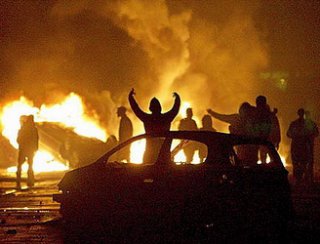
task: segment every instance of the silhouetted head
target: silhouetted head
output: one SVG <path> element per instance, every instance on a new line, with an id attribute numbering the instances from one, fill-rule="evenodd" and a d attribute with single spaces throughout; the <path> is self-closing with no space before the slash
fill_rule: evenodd
<path id="1" fill-rule="evenodd" d="M 242 103 L 239 109 L 239 113 L 240 117 L 245 117 L 250 115 L 250 111 L 251 112 L 253 107 L 247 102 L 243 102 L 245 103 Z"/>
<path id="2" fill-rule="evenodd" d="M 202 119 L 202 122 L 203 128 L 211 128 L 212 126 L 212 119 L 210 115 L 204 115 Z"/>
<path id="3" fill-rule="evenodd" d="M 299 118 L 303 118 L 305 113 L 305 112 L 303 108 L 299 108 L 301 109 L 298 109 L 297 113 L 299 117 Z"/>
<path id="4" fill-rule="evenodd" d="M 123 117 L 121 116 L 125 115 L 126 111 L 126 108 L 123 106 L 119 106 L 121 107 L 118 107 L 117 112 L 118 117 Z"/>
<path id="5" fill-rule="evenodd" d="M 27 118 L 27 122 L 30 124 L 33 124 L 34 122 L 34 116 L 33 115 L 29 115 Z"/>
<path id="6" fill-rule="evenodd" d="M 256 99 L 256 106 L 259 107 L 263 107 L 267 105 L 267 100 L 265 96 L 259 95 Z"/>
<path id="7" fill-rule="evenodd" d="M 23 115 L 21 116 L 20 117 L 20 121 L 19 119 L 20 125 L 21 127 L 27 120 L 28 115 L 27 117 L 27 115 Z"/>
<path id="8" fill-rule="evenodd" d="M 187 108 L 186 110 L 186 114 L 187 118 L 191 119 L 193 117 L 193 113 L 192 108 Z"/>
<path id="9" fill-rule="evenodd" d="M 152 113 L 161 113 L 162 107 L 161 109 L 161 105 L 158 99 L 154 97 L 155 98 L 152 98 L 150 102 L 149 109 Z"/>

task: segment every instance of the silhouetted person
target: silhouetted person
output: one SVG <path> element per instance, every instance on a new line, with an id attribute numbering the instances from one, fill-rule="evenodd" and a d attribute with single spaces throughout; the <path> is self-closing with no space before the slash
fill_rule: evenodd
<path id="1" fill-rule="evenodd" d="M 268 139 L 271 132 L 272 125 L 271 118 L 271 113 L 269 105 L 267 104 L 267 100 L 265 96 L 264 96 L 259 95 L 256 99 L 256 108 L 254 116 L 254 128 L 253 135 L 257 137 L 259 137 L 263 139 Z"/>
<path id="2" fill-rule="evenodd" d="M 276 148 L 278 148 L 280 141 L 280 127 L 279 122 L 276 116 L 276 113 L 271 112 L 269 105 L 267 104 L 267 100 L 265 96 L 260 95 L 256 99 L 256 110 L 255 114 L 253 118 L 254 127 L 253 136 L 259 137 L 263 139 L 271 141 Z M 259 150 L 260 159 L 262 163 L 266 163 L 267 159 L 267 147 L 260 147 Z"/>
<path id="3" fill-rule="evenodd" d="M 233 134 L 249 136 L 254 136 L 254 125 L 253 121 L 255 112 L 255 108 L 247 102 L 245 102 L 240 105 L 238 114 L 221 114 L 214 111 L 210 109 L 207 110 L 210 115 L 215 118 L 222 121 L 230 124 L 229 129 L 230 133 Z M 248 165 L 252 165 L 257 163 L 258 157 L 257 152 L 259 151 L 255 145 L 240 145 L 242 146 L 237 146 L 236 151 L 237 151 L 237 155 L 242 161 L 247 163 Z"/>
<path id="4" fill-rule="evenodd" d="M 22 165 L 27 158 L 28 166 L 28 176 L 27 185 L 33 187 L 34 183 L 33 160 L 35 153 L 38 149 L 38 142 L 39 140 L 38 131 L 35 125 L 33 114 L 26 117 L 25 121 L 23 121 L 23 116 L 21 119 L 21 127 L 18 133 L 17 141 L 19 146 L 18 162 L 17 173 L 17 187 L 20 188 L 21 186 L 21 171 Z"/>
<path id="5" fill-rule="evenodd" d="M 119 135 L 119 143 L 121 143 L 132 137 L 133 133 L 133 126 L 131 121 L 129 118 L 126 114 L 126 108 L 122 106 L 117 109 L 117 114 L 119 118 L 120 116 Z M 129 147 L 125 147 L 121 152 L 119 160 L 123 160 L 123 159 L 129 162 L 130 158 L 130 149 Z"/>
<path id="6" fill-rule="evenodd" d="M 280 124 L 277 116 L 277 112 L 279 111 L 275 107 L 271 114 L 271 132 L 270 132 L 268 140 L 274 145 L 277 150 L 279 149 L 279 146 L 281 141 L 281 137 Z"/>
<path id="7" fill-rule="evenodd" d="M 305 177 L 306 169 L 311 160 L 311 155 L 312 155 L 310 142 L 310 138 L 314 136 L 313 132 L 308 130 L 306 121 L 304 117 L 305 112 L 303 108 L 300 108 L 297 113 L 299 117 L 291 123 L 287 132 L 287 136 L 292 139 L 291 146 L 291 156 L 293 168 L 293 175 L 296 181 L 296 184 L 299 185 L 302 183 L 303 177 Z"/>
<path id="8" fill-rule="evenodd" d="M 196 122 L 193 118 L 193 113 L 192 108 L 187 108 L 186 111 L 186 118 L 181 119 L 180 123 L 178 127 L 179 130 L 194 131 L 198 130 Z M 186 157 L 186 163 L 191 163 L 193 159 L 194 154 L 197 148 L 197 147 L 196 143 L 192 142 L 189 141 L 184 147 L 183 150 Z"/>
<path id="9" fill-rule="evenodd" d="M 310 113 L 309 111 L 305 111 L 305 118 L 306 128 L 308 132 L 309 135 L 310 133 L 309 140 L 311 154 L 310 155 L 310 160 L 307 166 L 306 175 L 306 179 L 307 183 L 312 184 L 314 180 L 314 141 L 315 137 L 319 136 L 319 131 L 317 125 L 311 118 Z"/>
<path id="10" fill-rule="evenodd" d="M 240 105 L 239 109 L 239 113 L 231 114 L 224 114 L 218 113 L 212 110 L 213 109 L 208 109 L 207 112 L 214 118 L 227 123 L 229 124 L 229 130 L 231 134 L 243 135 L 247 135 L 250 134 L 251 128 L 250 130 L 251 125 L 249 123 L 253 113 L 254 107 L 249 104 L 248 102 L 245 102 Z"/>
<path id="11" fill-rule="evenodd" d="M 270 115 L 271 127 L 269 135 L 267 139 L 273 144 L 277 151 L 279 149 L 279 145 L 281 140 L 280 125 L 279 121 L 276 114 L 277 114 L 277 109 L 275 108 L 273 112 L 270 112 Z M 261 163 L 266 163 L 267 161 L 267 157 L 268 151 L 267 147 L 263 146 L 259 148 L 260 156 Z"/>
<path id="12" fill-rule="evenodd" d="M 171 110 L 167 112 L 162 114 L 161 111 L 162 109 L 159 100 L 155 97 L 151 99 L 149 107 L 151 114 L 145 112 L 141 110 L 136 101 L 134 97 L 135 93 L 133 88 L 129 94 L 129 100 L 131 107 L 133 111 L 139 119 L 143 122 L 146 134 L 149 134 L 165 132 L 170 130 L 171 123 L 178 113 L 179 111 L 181 101 L 180 97 L 177 93 L 173 93 L 175 100 L 174 104 Z M 162 144 L 162 140 L 151 138 L 146 140 L 146 149 L 144 155 L 144 163 L 151 162 L 155 162 L 158 155 L 159 150 Z"/>
<path id="13" fill-rule="evenodd" d="M 212 119 L 210 115 L 204 115 L 202 119 L 202 127 L 198 130 L 203 131 L 207 131 L 216 132 L 216 128 L 215 130 L 213 127 Z M 204 160 L 207 156 L 208 150 L 207 151 L 207 146 L 201 143 L 199 145 L 199 154 L 200 162 L 204 162 Z"/>

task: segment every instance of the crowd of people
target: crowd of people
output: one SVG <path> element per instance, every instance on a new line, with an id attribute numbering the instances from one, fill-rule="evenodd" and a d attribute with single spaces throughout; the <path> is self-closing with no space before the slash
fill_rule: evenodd
<path id="1" fill-rule="evenodd" d="M 270 141 L 278 150 L 281 140 L 280 125 L 277 116 L 277 108 L 271 109 L 267 102 L 266 96 L 257 96 L 255 105 L 245 102 L 240 105 L 238 112 L 233 114 L 223 114 L 208 108 L 206 113 L 202 119 L 202 127 L 198 127 L 197 123 L 193 118 L 193 112 L 192 108 L 186 108 L 186 117 L 180 120 L 178 130 L 197 131 L 217 131 L 213 126 L 212 118 L 225 122 L 229 124 L 229 132 L 233 134 L 256 137 Z M 287 132 L 287 136 L 292 140 L 291 147 L 291 155 L 293 170 L 293 174 L 297 185 L 305 181 L 310 183 L 313 182 L 314 152 L 314 140 L 319 134 L 318 128 L 315 122 L 311 120 L 309 112 L 301 108 L 298 111 L 298 118 L 291 123 Z M 135 91 L 133 88 L 128 95 L 129 103 L 134 114 L 142 121 L 146 133 L 151 134 L 169 131 L 172 123 L 179 111 L 181 102 L 180 96 L 176 93 L 173 93 L 174 103 L 172 107 L 168 112 L 162 113 L 162 108 L 159 100 L 155 97 L 151 99 L 149 107 L 150 113 L 144 112 L 139 106 L 135 98 Z M 38 133 L 32 116 L 21 116 L 21 128 L 18 135 L 17 141 L 19 145 L 19 152 L 17 176 L 17 187 L 20 187 L 21 177 L 21 166 L 26 159 L 29 165 L 28 178 L 28 185 L 33 186 L 34 182 L 34 178 L 32 169 L 33 157 L 38 148 Z M 133 136 L 133 125 L 130 119 L 126 114 L 127 110 L 124 106 L 120 106 L 117 110 L 117 114 L 120 119 L 118 134 L 118 140 L 113 134 L 106 143 L 112 143 L 113 147 L 116 143 L 122 143 Z M 266 163 L 267 157 L 267 152 L 262 148 L 238 147 L 237 152 L 239 159 L 244 159 L 255 164 L 260 158 L 261 163 Z M 162 144 L 161 139 L 147 138 L 146 147 L 143 160 L 145 162 L 153 162 Z M 191 142 L 184 146 L 183 150 L 186 157 L 186 163 L 191 163 L 195 153 L 198 149 L 201 162 L 205 160 L 207 148 Z M 130 161 L 130 151 L 128 149 L 121 152 L 120 160 Z"/>

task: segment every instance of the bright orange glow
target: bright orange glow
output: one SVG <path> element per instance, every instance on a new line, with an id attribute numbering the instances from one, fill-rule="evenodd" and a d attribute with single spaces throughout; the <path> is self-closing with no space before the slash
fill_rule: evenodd
<path id="1" fill-rule="evenodd" d="M 33 167 L 35 173 L 47 172 L 58 171 L 64 171 L 69 169 L 69 167 L 63 163 L 58 160 L 56 160 L 49 152 L 38 150 L 34 158 L 34 162 Z M 15 173 L 18 167 L 15 166 L 7 168 L 7 172 L 11 173 Z M 25 163 L 22 166 L 22 172 L 26 173 L 28 169 L 28 165 L 29 164 Z"/>
<path id="2" fill-rule="evenodd" d="M 28 100 L 24 97 L 20 97 L 20 99 L 9 103 L 4 106 L 2 110 L 1 117 L 1 122 L 3 130 L 2 131 L 2 135 L 8 139 L 9 139 L 10 143 L 16 148 L 18 148 L 18 145 L 16 140 L 18 132 L 20 128 L 20 117 L 23 115 L 31 115 L 29 114 L 36 115 L 40 109 L 34 108 L 32 102 Z"/>
<path id="3" fill-rule="evenodd" d="M 74 132 L 82 136 L 96 138 L 100 140 L 105 142 L 107 138 L 107 134 L 105 130 L 92 118 L 85 114 L 84 107 L 82 100 L 78 95 L 74 93 L 70 93 L 60 104 L 56 104 L 51 106 L 43 105 L 40 108 L 38 116 L 38 121 L 52 122 L 61 124 L 66 127 L 73 128 Z"/>
<path id="4" fill-rule="evenodd" d="M 131 145 L 130 152 L 130 158 L 131 162 L 137 164 L 141 164 L 143 161 L 143 155 L 145 151 L 146 144 L 146 140 L 144 139 L 145 140 L 140 140 L 135 142 Z"/>
<path id="5" fill-rule="evenodd" d="M 2 109 L 0 116 L 0 120 L 2 125 L 2 135 L 9 140 L 13 147 L 18 148 L 18 145 L 16 141 L 18 132 L 20 128 L 20 116 L 25 115 L 34 115 L 35 122 L 41 123 L 42 122 L 51 122 L 60 124 L 62 126 L 73 129 L 73 131 L 79 135 L 98 139 L 102 141 L 106 141 L 107 135 L 106 131 L 101 127 L 97 121 L 86 114 L 82 100 L 76 93 L 70 93 L 65 99 L 58 104 L 48 105 L 43 104 L 40 108 L 34 107 L 32 101 L 22 96 L 18 100 L 7 103 Z M 57 159 L 49 152 L 44 150 L 41 146 L 35 156 L 33 168 L 36 173 L 42 172 L 67 170 L 69 168 L 64 163 Z M 10 167 L 7 172 L 16 172 L 16 167 Z M 26 163 L 23 167 L 23 171 L 26 171 L 28 167 Z"/>
<path id="6" fill-rule="evenodd" d="M 186 162 L 186 157 L 183 151 L 181 149 L 174 157 L 174 161 L 176 164 L 180 164 Z M 193 160 L 191 163 L 192 164 L 198 164 L 202 163 L 200 161 L 199 155 L 197 150 L 194 155 Z"/>

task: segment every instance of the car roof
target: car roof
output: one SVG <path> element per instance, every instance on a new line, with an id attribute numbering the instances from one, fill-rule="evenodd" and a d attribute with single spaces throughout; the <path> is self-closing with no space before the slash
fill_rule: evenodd
<path id="1" fill-rule="evenodd" d="M 261 138 L 245 136 L 241 135 L 229 134 L 219 132 L 205 131 L 167 131 L 169 132 L 147 134 L 143 134 L 135 136 L 120 144 L 115 147 L 102 156 L 98 161 L 101 161 L 106 159 L 113 154 L 123 147 L 133 142 L 144 138 L 161 137 L 169 139 L 192 140 L 200 142 L 206 144 L 210 151 L 210 147 L 214 150 L 218 148 L 230 148 L 236 145 L 249 144 L 265 145 L 272 150 L 273 146 L 271 142 L 261 139 Z"/>

